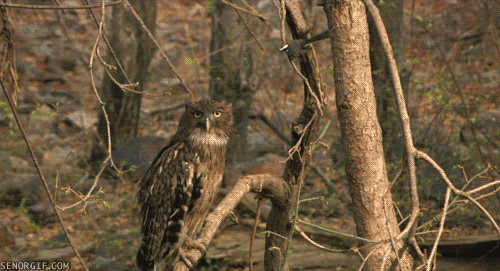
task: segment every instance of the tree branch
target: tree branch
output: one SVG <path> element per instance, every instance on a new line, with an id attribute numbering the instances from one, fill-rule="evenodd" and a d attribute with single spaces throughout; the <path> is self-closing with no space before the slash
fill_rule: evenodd
<path id="1" fill-rule="evenodd" d="M 38 174 L 43 184 L 45 190 L 49 198 L 49 200 L 64 233 L 69 242 L 69 243 L 76 255 L 84 270 L 88 271 L 88 267 L 86 265 L 84 261 L 71 238 L 67 229 L 63 221 L 60 211 L 56 208 L 56 204 L 53 196 L 51 192 L 48 184 L 46 180 L 33 150 L 25 134 L 24 129 L 19 120 L 16 110 L 14 109 L 14 105 L 2 81 L 0 79 L 0 85 L 5 95 L 12 112 L 17 125 L 25 142 L 27 147 Z"/>
<path id="2" fill-rule="evenodd" d="M 416 223 L 419 212 L 419 203 L 416 177 L 415 154 L 415 150 L 411 133 L 409 117 L 404 99 L 404 95 L 402 89 L 398 70 L 390 42 L 381 17 L 379 12 L 372 0 L 362 0 L 373 19 L 382 44 L 389 68 L 390 73 L 393 84 L 400 120 L 402 125 L 405 143 L 406 159 L 409 172 L 410 182 L 410 195 L 412 208 L 409 221 L 406 227 L 395 240 L 408 236 L 411 238 L 414 234 L 416 229 Z"/>
<path id="3" fill-rule="evenodd" d="M 258 175 L 251 175 L 240 178 L 232 190 L 223 200 L 212 213 L 207 216 L 204 226 L 199 237 L 196 241 L 208 246 L 212 240 L 217 230 L 224 219 L 231 214 L 244 195 L 250 192 L 258 193 L 261 196 L 270 199 L 274 207 L 283 208 L 290 204 L 291 192 L 286 182 L 281 178 L 268 174 L 260 174 Z M 194 265 L 202 258 L 203 254 L 198 248 L 190 248 L 186 252 L 189 258 L 193 260 Z M 175 271 L 188 271 L 189 269 L 183 261 L 179 261 L 175 266 Z"/>
<path id="4" fill-rule="evenodd" d="M 21 4 L 5 3 L 0 3 L 0 6 L 5 7 L 13 8 L 32 9 L 84 9 L 97 8 L 101 8 L 102 6 L 101 4 L 89 5 L 91 4 L 85 5 L 76 6 L 58 5 L 25 5 Z M 123 2 L 123 0 L 118 0 L 120 1 L 109 2 L 111 3 L 105 3 L 104 6 L 109 6 L 119 4 Z"/>

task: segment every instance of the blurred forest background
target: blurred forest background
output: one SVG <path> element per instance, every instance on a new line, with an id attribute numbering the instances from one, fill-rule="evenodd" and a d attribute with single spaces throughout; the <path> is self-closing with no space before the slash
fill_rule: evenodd
<path id="1" fill-rule="evenodd" d="M 496 1 L 444 0 L 377 1 L 395 52 L 405 92 L 416 147 L 425 151 L 442 166 L 456 187 L 476 187 L 499 178 L 500 154 L 500 4 Z M 99 166 L 94 165 L 101 107 L 92 87 L 89 71 L 89 59 L 98 34 L 98 27 L 87 9 L 49 10 L 9 8 L 12 23 L 18 80 L 17 111 L 46 178 L 60 207 L 72 205 L 91 189 Z M 209 61 L 217 54 L 211 52 L 213 0 L 157 1 L 155 31 L 157 40 L 197 99 L 216 96 L 234 100 L 244 126 L 234 152 L 228 162 L 221 198 L 242 175 L 268 172 L 281 176 L 289 150 L 291 122 L 299 115 L 303 97 L 303 84 L 290 65 L 285 54 L 281 52 L 280 22 L 275 0 L 247 1 L 264 20 L 245 15 L 248 20 L 241 30 L 242 35 L 221 47 L 218 52 L 244 49 L 250 57 L 246 60 L 245 95 L 236 97 L 224 91 L 214 94 Z M 184 103 L 191 98 L 158 50 L 151 45 L 151 59 L 145 73 L 136 134 L 114 144 L 113 160 L 127 171 L 118 173 L 107 168 L 102 174 L 89 202 L 61 212 L 70 234 L 91 270 L 134 270 L 134 256 L 140 240 L 135 181 L 140 178 L 166 139 L 175 131 Z M 70 260 L 74 270 L 82 270 L 59 225 L 11 112 L 5 96 L 0 96 L 0 260 Z M 329 40 L 314 43 L 326 89 L 327 109 L 319 127 L 325 127 L 331 121 L 322 140 L 325 144 L 315 149 L 310 167 L 306 173 L 302 198 L 322 198 L 301 203 L 301 219 L 336 230 L 356 234 L 356 229 L 350 209 L 350 198 L 344 171 L 344 159 L 335 106 L 332 54 Z M 461 204 L 447 217 L 438 270 L 500 270 L 499 240 L 485 216 L 468 204 Z M 373 38 L 371 56 L 379 119 L 382 128 L 389 180 L 396 178 L 392 191 L 401 214 L 410 210 L 407 179 L 401 167 L 404 148 L 389 78 L 378 41 Z M 238 222 L 226 221 L 208 250 L 207 258 L 199 270 L 247 270 L 249 241 L 256 209 L 256 200 L 248 196 L 236 211 Z M 290 267 L 294 270 L 357 270 L 360 261 L 354 253 L 334 254 L 317 250 L 299 237 L 293 243 Z M 436 225 L 424 223 L 440 212 L 443 205 L 446 186 L 431 168 L 423 163 L 418 165 L 419 192 L 421 204 L 420 231 L 433 231 Z M 326 30 L 327 25 L 323 9 L 313 0 L 303 0 L 304 14 L 313 35 Z M 317 242 L 341 249 L 348 249 L 354 245 L 348 240 L 311 228 L 303 229 Z M 500 195 L 492 188 L 491 193 L 481 201 L 496 220 L 500 221 Z M 257 236 L 254 255 L 255 269 L 262 270 L 264 234 Z M 100 88 L 107 81 L 103 66 L 95 60 L 92 70 L 96 87 Z M 111 36 L 114 31 L 112 7 L 106 7 L 105 31 Z M 432 244 L 433 233 L 419 235 L 423 248 Z M 55 5 L 55 1 L 12 1 L 20 4 Z M 59 0 L 62 5 L 84 5 L 84 1 Z M 264 230 L 265 214 L 268 203 L 263 203 L 264 222 L 259 224 L 258 232 Z M 101 41 L 101 56 L 110 55 Z M 93 9 L 99 19 L 101 9 Z M 140 41 L 150 42 L 146 35 Z"/>

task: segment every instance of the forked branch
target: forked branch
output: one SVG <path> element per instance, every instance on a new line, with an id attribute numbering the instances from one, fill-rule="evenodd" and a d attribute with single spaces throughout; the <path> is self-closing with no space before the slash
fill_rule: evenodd
<path id="1" fill-rule="evenodd" d="M 261 174 L 257 175 L 251 175 L 240 178 L 232 190 L 223 200 L 212 213 L 207 216 L 204 226 L 197 241 L 203 244 L 207 247 L 210 243 L 223 220 L 231 214 L 244 195 L 250 192 L 258 193 L 261 197 L 269 198 L 272 202 L 274 206 L 287 206 L 290 202 L 290 194 L 291 192 L 287 183 L 282 178 L 267 174 Z M 191 248 L 186 251 L 186 255 L 192 260 L 194 265 L 202 258 L 203 254 L 198 248 Z M 176 264 L 174 271 L 188 271 L 189 269 L 183 261 L 181 261 Z"/>

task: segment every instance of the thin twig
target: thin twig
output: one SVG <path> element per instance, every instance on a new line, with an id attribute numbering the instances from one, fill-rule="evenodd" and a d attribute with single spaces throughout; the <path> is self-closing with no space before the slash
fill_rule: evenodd
<path id="1" fill-rule="evenodd" d="M 99 23 L 98 34 L 95 42 L 93 47 L 89 62 L 89 70 L 91 81 L 92 88 L 98 100 L 101 107 L 106 124 L 107 134 L 107 156 L 105 160 L 111 161 L 113 168 L 117 168 L 112 158 L 111 133 L 110 123 L 108 115 L 105 108 L 105 104 L 99 95 L 96 87 L 94 75 L 92 70 L 93 66 L 94 56 L 98 55 L 100 38 L 105 36 L 103 35 L 105 16 L 105 11 L 104 7 L 101 11 L 101 19 Z M 102 168 L 106 165 L 103 163 Z M 104 1 L 102 0 L 102 4 L 104 5 Z"/>
<path id="2" fill-rule="evenodd" d="M 129 78 L 117 56 L 108 39 L 106 34 L 106 30 L 102 28 L 101 34 L 102 32 L 102 37 L 105 43 L 115 62 L 124 77 L 126 82 L 128 85 L 132 84 L 131 80 Z M 98 27 L 99 29 L 100 24 L 92 9 L 88 9 L 95 23 Z M 90 4 L 89 0 L 85 0 L 88 5 L 90 5 Z"/>
<path id="3" fill-rule="evenodd" d="M 238 15 L 241 19 L 245 27 L 250 34 L 253 38 L 259 47 L 262 51 L 266 51 L 265 50 L 263 46 L 253 32 L 250 28 L 245 19 L 242 15 L 238 9 L 236 9 L 236 11 Z"/>
<path id="4" fill-rule="evenodd" d="M 296 225 L 294 229 L 299 233 L 299 235 L 303 237 L 307 242 L 316 247 L 320 249 L 328 252 L 339 253 L 351 252 L 353 250 L 349 249 L 340 249 L 342 250 L 336 249 L 328 248 L 315 242 L 315 241 L 308 237 L 306 233 L 298 226 Z"/>
<path id="5" fill-rule="evenodd" d="M 418 158 L 422 159 L 428 163 L 440 174 L 442 179 L 443 179 L 454 194 L 462 196 L 466 198 L 483 212 L 487 217 L 493 225 L 498 235 L 500 236 L 500 228 L 495 220 L 487 210 L 475 199 L 468 193 L 460 190 L 454 187 L 454 186 L 448 178 L 446 174 L 442 168 L 431 158 L 425 153 L 417 150 L 416 153 Z"/>
<path id="6" fill-rule="evenodd" d="M 252 15 L 258 18 L 262 21 L 267 23 L 267 18 L 257 13 L 253 8 L 250 10 L 245 9 L 234 4 L 225 0 L 222 0 L 221 2 L 234 8 L 235 10 L 244 12 Z"/>
<path id="7" fill-rule="evenodd" d="M 172 70 L 173 72 L 179 80 L 182 86 L 184 87 L 185 91 L 189 93 L 192 100 L 194 97 L 193 93 L 191 90 L 187 85 L 184 79 L 182 78 L 177 70 L 166 53 L 165 53 L 163 49 L 157 40 L 145 24 L 141 18 L 137 13 L 133 7 L 128 0 L 124 0 L 123 2 L 124 4 L 130 11 L 132 13 L 143 29 L 148 35 L 151 40 L 157 47 L 160 53 L 160 54 L 166 61 Z"/>
<path id="8" fill-rule="evenodd" d="M 13 8 L 32 9 L 84 9 L 99 8 L 103 8 L 103 5 L 99 4 L 91 5 L 83 5 L 77 6 L 59 5 L 58 6 L 52 5 L 25 5 L 21 4 L 5 3 L 0 3 L 0 6 L 5 7 Z M 104 4 L 104 7 L 119 4 L 123 2 L 123 0 L 118 0 L 120 1 L 116 1 Z"/>
<path id="9" fill-rule="evenodd" d="M 56 204 L 53 196 L 51 192 L 48 184 L 45 178 L 31 145 L 28 140 L 23 127 L 20 122 L 12 101 L 6 90 L 6 89 L 2 80 L 0 80 L 0 85 L 5 95 L 12 112 L 17 125 L 19 129 L 24 140 L 34 164 L 40 178 L 43 184 L 45 190 L 48 196 L 57 218 L 57 219 L 63 230 L 65 235 L 83 268 L 87 271 L 89 270 L 85 263 L 83 259 L 77 249 L 63 221 L 60 211 L 56 208 Z"/>
<path id="10" fill-rule="evenodd" d="M 436 256 L 438 244 L 442 234 L 443 233 L 444 225 L 447 213 L 449 201 L 451 193 L 451 189 L 449 186 L 446 191 L 445 200 L 443 208 L 442 215 L 437 235 L 427 262 L 427 264 L 426 271 L 431 271 L 432 266 L 432 262 L 435 256 Z"/>
<path id="11" fill-rule="evenodd" d="M 319 110 L 321 116 L 323 116 L 324 115 L 322 109 L 323 111 L 321 103 L 318 97 L 314 92 L 311 87 L 309 83 L 309 81 L 300 71 L 296 66 L 294 62 L 290 59 L 289 60 L 292 66 L 296 72 L 301 78 L 304 82 L 307 88 L 310 93 L 314 98 L 316 102 L 318 110 Z"/>
<path id="12" fill-rule="evenodd" d="M 250 271 L 253 271 L 253 252 L 255 237 L 259 220 L 261 212 L 261 210 L 263 199 L 261 198 L 259 198 L 257 205 L 256 215 L 255 218 L 251 236 L 249 252 Z"/>

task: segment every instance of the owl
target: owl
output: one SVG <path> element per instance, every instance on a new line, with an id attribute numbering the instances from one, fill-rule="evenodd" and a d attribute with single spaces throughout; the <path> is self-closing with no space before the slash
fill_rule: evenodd
<path id="1" fill-rule="evenodd" d="M 233 130 L 233 118 L 231 104 L 209 100 L 201 100 L 197 102 L 190 102 L 185 107 L 185 111 L 180 119 L 177 131 L 166 146 L 162 148 L 143 178 L 139 181 L 137 197 L 139 202 L 142 222 L 141 232 L 142 236 L 141 246 L 137 254 L 136 263 L 140 270 L 155 270 L 160 262 L 164 259 L 167 270 L 172 269 L 175 262 L 180 255 L 180 248 L 194 239 L 201 229 L 204 220 L 215 197 L 223 176 L 225 160 L 226 147 Z"/>

